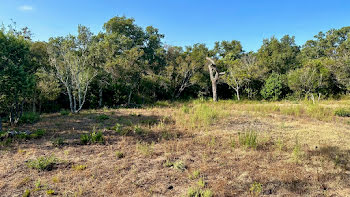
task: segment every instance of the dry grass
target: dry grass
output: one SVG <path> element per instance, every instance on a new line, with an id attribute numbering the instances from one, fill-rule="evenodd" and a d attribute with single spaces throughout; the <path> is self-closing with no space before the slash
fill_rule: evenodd
<path id="1" fill-rule="evenodd" d="M 212 196 L 347 196 L 350 192 L 350 118 L 334 116 L 334 110 L 346 107 L 350 104 L 348 100 L 334 101 L 323 101 L 318 104 L 282 102 L 269 103 L 259 102 L 240 102 L 224 101 L 215 103 L 196 100 L 183 104 L 160 103 L 159 105 L 142 109 L 118 109 L 88 110 L 76 115 L 49 114 L 42 116 L 41 121 L 33 125 L 24 125 L 21 129 L 43 129 L 47 131 L 42 138 L 14 141 L 10 145 L 0 147 L 0 196 L 20 196 L 29 192 L 31 196 L 47 196 L 53 194 L 60 196 L 187 196 L 198 194 Z M 51 169 L 40 171 L 28 167 L 28 161 L 53 155 L 59 161 Z M 84 146 L 80 141 L 81 134 L 90 134 L 94 129 L 103 133 L 104 143 L 90 143 Z M 246 135 L 247 131 L 254 131 L 254 136 Z M 56 139 L 62 139 L 62 143 L 58 143 Z"/>

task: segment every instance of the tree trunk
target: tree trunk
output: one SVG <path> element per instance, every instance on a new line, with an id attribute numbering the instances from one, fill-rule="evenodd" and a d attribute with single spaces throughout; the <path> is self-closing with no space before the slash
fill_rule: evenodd
<path id="1" fill-rule="evenodd" d="M 129 106 L 131 102 L 132 89 L 131 89 L 129 94 L 128 99 L 127 105 Z"/>
<path id="2" fill-rule="evenodd" d="M 213 99 L 214 102 L 217 102 L 217 85 L 216 81 L 212 81 L 212 85 Z"/>
<path id="3" fill-rule="evenodd" d="M 36 96 L 34 93 L 33 98 L 32 109 L 33 113 L 36 113 Z"/>
<path id="4" fill-rule="evenodd" d="M 237 100 L 240 100 L 239 91 L 239 89 L 237 89 L 236 92 Z"/>
<path id="5" fill-rule="evenodd" d="M 217 70 L 214 60 L 210 59 L 212 58 L 207 57 L 206 59 L 210 62 L 208 66 L 210 75 L 210 77 L 212 84 L 213 100 L 215 102 L 217 102 L 217 83 L 219 76 L 219 72 Z"/>
<path id="6" fill-rule="evenodd" d="M 101 87 L 99 90 L 99 108 L 102 108 L 102 104 L 103 100 L 102 95 L 103 97 L 103 90 Z"/>

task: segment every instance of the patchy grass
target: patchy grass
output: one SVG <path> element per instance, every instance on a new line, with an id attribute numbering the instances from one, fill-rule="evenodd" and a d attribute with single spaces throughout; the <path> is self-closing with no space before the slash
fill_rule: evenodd
<path id="1" fill-rule="evenodd" d="M 347 196 L 350 192 L 350 142 L 350 128 L 349 119 L 344 115 L 338 116 L 338 109 L 348 109 L 350 100 L 335 100 L 321 101 L 316 104 L 301 102 L 220 101 L 216 103 L 202 99 L 182 103 L 160 102 L 154 105 L 136 109 L 116 109 L 106 108 L 98 110 L 84 110 L 80 113 L 69 116 L 58 113 L 41 115 L 41 119 L 35 124 L 24 124 L 16 128 L 10 128 L 5 123 L 4 130 L 35 131 L 27 135 L 8 136 L 4 131 L 0 136 L 0 143 L 12 142 L 0 148 L 0 193 L 4 196 L 22 196 L 26 193 L 32 196 L 162 196 Z M 108 119 L 95 119 L 107 115 Z"/>

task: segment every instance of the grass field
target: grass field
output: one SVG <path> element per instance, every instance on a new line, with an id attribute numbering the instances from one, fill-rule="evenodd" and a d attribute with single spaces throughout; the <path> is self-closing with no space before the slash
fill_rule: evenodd
<path id="1" fill-rule="evenodd" d="M 330 101 L 323 101 L 315 105 L 303 102 L 259 102 L 253 101 L 247 102 L 221 101 L 217 103 L 207 101 L 195 100 L 187 103 L 177 103 L 159 102 L 155 105 L 137 109 L 115 109 L 87 110 L 75 115 L 65 113 L 43 114 L 39 122 L 33 125 L 23 125 L 17 129 L 34 131 L 39 129 L 45 131 L 43 135 L 13 139 L 12 142 L 3 140 L 0 150 L 0 196 L 146 196 L 325 196 L 350 196 L 350 120 L 345 109 L 350 107 L 350 100 Z"/>

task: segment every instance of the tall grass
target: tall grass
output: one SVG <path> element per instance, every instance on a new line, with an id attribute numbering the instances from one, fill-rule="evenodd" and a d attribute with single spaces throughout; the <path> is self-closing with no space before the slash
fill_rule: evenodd
<path id="1" fill-rule="evenodd" d="M 208 102 L 203 102 L 197 101 L 190 105 L 184 104 L 177 112 L 175 116 L 176 123 L 184 127 L 184 128 L 193 130 L 196 129 L 207 129 L 212 125 L 219 119 L 222 114 L 220 111 L 220 105 L 218 105 L 212 104 Z"/>

